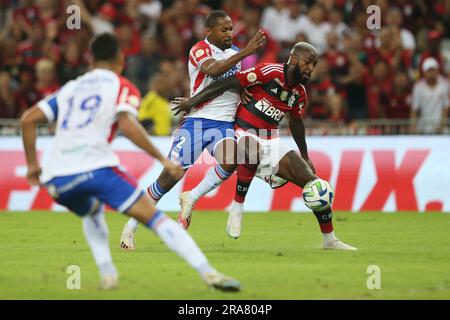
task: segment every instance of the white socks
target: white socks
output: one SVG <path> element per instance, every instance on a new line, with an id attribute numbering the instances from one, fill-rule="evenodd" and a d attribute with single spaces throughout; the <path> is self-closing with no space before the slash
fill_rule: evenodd
<path id="1" fill-rule="evenodd" d="M 147 227 L 151 228 L 167 246 L 181 257 L 191 266 L 197 270 L 200 274 L 204 274 L 206 272 L 212 272 L 216 270 L 210 266 L 205 256 L 191 237 L 183 228 L 170 218 L 168 217 L 159 210 L 147 224 Z"/>
<path id="2" fill-rule="evenodd" d="M 191 190 L 189 194 L 194 203 L 201 197 L 217 187 L 225 181 L 233 173 L 229 173 L 222 169 L 221 165 L 217 165 L 210 169 L 207 173 L 205 177 L 195 188 Z"/>
<path id="3" fill-rule="evenodd" d="M 231 206 L 230 204 L 229 211 L 237 212 L 235 211 L 242 212 L 243 212 L 243 203 L 235 202 L 237 201 L 233 200 Z"/>
<path id="4" fill-rule="evenodd" d="M 328 233 L 322 233 L 324 241 L 324 242 L 328 243 L 333 241 L 336 240 L 336 237 L 333 230 L 332 232 Z"/>
<path id="5" fill-rule="evenodd" d="M 100 276 L 112 275 L 117 276 L 117 271 L 112 261 L 109 245 L 109 233 L 107 225 L 105 221 L 104 214 L 101 210 L 98 213 L 84 217 L 82 220 L 85 237 L 91 249 L 95 261 L 100 271 Z"/>
<path id="6" fill-rule="evenodd" d="M 133 218 L 130 218 L 126 224 L 125 229 L 126 231 L 130 232 L 135 233 L 138 227 L 139 223 L 140 222 Z"/>

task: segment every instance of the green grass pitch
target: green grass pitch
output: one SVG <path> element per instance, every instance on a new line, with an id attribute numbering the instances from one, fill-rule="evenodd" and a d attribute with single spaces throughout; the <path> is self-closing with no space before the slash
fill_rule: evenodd
<path id="1" fill-rule="evenodd" d="M 287 212 L 249 213 L 244 216 L 242 237 L 237 240 L 228 238 L 225 233 L 227 215 L 223 212 L 194 212 L 190 232 L 216 268 L 241 280 L 243 288 L 241 293 L 224 293 L 210 290 L 202 282 L 195 271 L 173 253 L 150 231 L 141 227 L 137 234 L 137 250 L 133 252 L 120 251 L 119 244 L 121 229 L 126 220 L 121 214 L 107 213 L 113 259 L 120 273 L 120 289 L 108 292 L 98 290 L 98 273 L 83 235 L 80 220 L 74 214 L 43 212 L 22 213 L 0 212 L 0 299 L 370 299 L 450 299 L 450 215 L 443 213 L 353 213 L 341 212 L 335 213 L 334 222 L 337 235 L 344 241 L 359 248 L 357 252 L 325 251 L 321 249 L 321 237 L 315 217 L 311 214 L 299 214 Z M 65 269 L 70 265 L 78 265 L 81 269 L 81 290 L 66 289 L 67 274 Z M 367 268 L 371 265 L 379 266 L 381 273 L 381 289 L 367 289 L 368 276 Z"/>

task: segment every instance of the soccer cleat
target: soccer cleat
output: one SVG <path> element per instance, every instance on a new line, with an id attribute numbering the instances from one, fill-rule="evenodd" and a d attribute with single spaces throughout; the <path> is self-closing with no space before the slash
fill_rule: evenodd
<path id="1" fill-rule="evenodd" d="M 191 221 L 192 210 L 195 204 L 195 203 L 191 198 L 189 192 L 182 192 L 179 198 L 181 208 L 181 212 L 179 213 L 177 221 L 186 231 L 189 228 Z"/>
<path id="2" fill-rule="evenodd" d="M 241 232 L 241 228 L 243 212 L 238 210 L 233 210 L 232 208 L 229 213 L 226 230 L 229 237 L 236 239 L 240 237 Z"/>
<path id="3" fill-rule="evenodd" d="M 117 289 L 118 287 L 118 276 L 116 275 L 109 275 L 101 277 L 100 288 L 102 290 L 110 290 Z"/>
<path id="4" fill-rule="evenodd" d="M 328 250 L 351 250 L 355 251 L 359 249 L 356 248 L 351 246 L 344 243 L 338 239 L 335 239 L 329 242 L 324 242 L 323 249 Z"/>
<path id="5" fill-rule="evenodd" d="M 240 282 L 239 281 L 235 279 L 220 273 L 216 271 L 212 272 L 209 272 L 202 275 L 202 278 L 208 286 L 217 290 L 219 290 L 227 292 L 237 292 L 241 290 Z"/>
<path id="6" fill-rule="evenodd" d="M 135 249 L 135 245 L 134 232 L 130 231 L 129 231 L 125 228 L 122 233 L 121 237 L 120 246 L 123 250 L 130 251 L 136 250 Z"/>

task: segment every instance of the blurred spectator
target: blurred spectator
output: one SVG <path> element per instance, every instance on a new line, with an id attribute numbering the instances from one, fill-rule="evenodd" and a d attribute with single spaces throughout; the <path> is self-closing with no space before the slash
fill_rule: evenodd
<path id="1" fill-rule="evenodd" d="M 42 56 L 42 43 L 44 42 L 45 36 L 44 30 L 43 26 L 41 22 L 34 22 L 29 28 L 28 32 L 29 38 L 19 43 L 18 50 L 27 65 L 33 67 L 36 63 Z"/>
<path id="2" fill-rule="evenodd" d="M 141 0 L 139 6 L 139 12 L 146 18 L 145 23 L 144 31 L 149 34 L 154 35 L 156 34 L 157 27 L 157 23 L 162 11 L 162 5 L 160 1 L 156 0 Z"/>
<path id="3" fill-rule="evenodd" d="M 338 78 L 345 75 L 348 71 L 348 64 L 349 64 L 347 56 L 344 52 L 339 49 L 340 40 L 337 34 L 333 31 L 327 34 L 327 46 L 328 48 L 324 56 L 327 61 L 330 76 L 332 81 L 337 88 L 340 93 L 344 93 L 345 90 L 338 85 L 337 77 Z"/>
<path id="4" fill-rule="evenodd" d="M 49 0 L 38 0 L 35 1 L 39 11 L 39 20 L 43 23 L 45 31 L 45 35 L 46 39 L 53 41 L 57 38 L 59 29 L 58 22 L 59 7 L 58 6 L 59 1 Z"/>
<path id="5" fill-rule="evenodd" d="M 123 23 L 118 26 L 115 32 L 123 53 L 125 57 L 126 61 L 131 57 L 135 56 L 139 53 L 141 49 L 140 44 L 141 46 L 141 41 L 139 32 L 137 30 L 133 30 L 132 25 L 127 23 Z"/>
<path id="6" fill-rule="evenodd" d="M 272 5 L 264 9 L 261 18 L 261 27 L 266 30 L 275 40 L 282 42 L 293 42 L 296 35 L 296 17 L 301 14 L 299 5 L 296 1 L 284 0 L 272 0 Z"/>
<path id="7" fill-rule="evenodd" d="M 19 78 L 20 67 L 23 62 L 23 57 L 19 54 L 18 49 L 18 44 L 17 40 L 12 37 L 5 37 L 2 42 L 0 39 L 0 65 L 2 70 L 8 71 L 11 76 L 18 82 Z"/>
<path id="8" fill-rule="evenodd" d="M 319 4 L 314 4 L 310 9 L 307 17 L 300 22 L 302 22 L 298 27 L 298 32 L 303 32 L 306 36 L 307 40 L 315 47 L 320 55 L 326 53 L 327 43 L 326 36 L 331 30 L 331 26 L 325 19 L 325 10 L 323 6 Z"/>
<path id="9" fill-rule="evenodd" d="M 343 100 L 341 96 L 337 94 L 333 94 L 328 97 L 327 102 L 327 112 L 329 116 L 329 120 L 335 123 L 342 123 L 342 125 L 345 121 L 345 115 L 344 104 Z"/>
<path id="10" fill-rule="evenodd" d="M 161 55 L 159 51 L 157 39 L 153 36 L 149 34 L 144 34 L 141 39 L 141 48 L 140 53 L 135 56 L 131 58 L 127 61 L 127 66 L 125 70 L 125 76 L 131 80 L 139 89 L 142 95 L 147 91 L 147 85 L 150 79 L 156 72 L 161 59 Z"/>
<path id="11" fill-rule="evenodd" d="M 63 85 L 67 82 L 71 80 L 75 79 L 82 74 L 87 71 L 87 66 L 84 64 L 78 44 L 74 41 L 69 41 L 66 45 L 63 56 L 62 60 L 57 68 L 58 79 L 60 84 Z"/>
<path id="12" fill-rule="evenodd" d="M 415 50 L 416 44 L 414 36 L 411 31 L 404 28 L 402 28 L 403 24 L 403 18 L 400 9 L 396 8 L 391 8 L 388 12 L 386 18 L 386 26 L 393 28 L 394 32 L 399 34 L 401 41 L 402 47 L 403 49 L 411 51 L 411 54 Z"/>
<path id="13" fill-rule="evenodd" d="M 247 8 L 243 23 L 240 28 L 236 27 L 236 29 L 233 41 L 239 48 L 244 48 L 250 40 L 260 28 L 261 9 L 255 6 L 247 7 Z M 266 43 L 263 49 L 258 52 L 257 54 L 251 55 L 241 61 L 242 70 L 252 67 L 258 63 L 273 63 L 274 61 L 278 61 L 279 47 L 278 43 L 271 37 L 267 31 L 264 30 L 266 35 Z"/>
<path id="14" fill-rule="evenodd" d="M 419 67 L 421 78 L 423 75 L 423 63 L 427 58 L 432 57 L 438 62 L 439 66 L 439 70 L 442 74 L 444 70 L 444 58 L 441 53 L 441 41 L 442 35 L 440 31 L 434 30 L 430 30 L 427 35 L 428 41 L 428 45 L 426 50 L 420 55 Z"/>
<path id="15" fill-rule="evenodd" d="M 37 89 L 36 89 L 34 84 L 35 82 L 33 71 L 30 67 L 22 66 L 19 75 L 19 85 L 18 89 L 14 93 L 14 97 L 16 108 L 16 113 L 17 117 L 20 117 L 24 111 L 38 102 L 42 97 Z"/>
<path id="16" fill-rule="evenodd" d="M 411 84 L 407 74 L 404 72 L 400 72 L 395 75 L 393 82 L 393 89 L 386 93 L 382 93 L 380 97 L 380 106 L 381 104 L 382 117 L 392 119 L 408 119 L 410 115 L 411 109 L 412 98 L 411 89 Z"/>
<path id="17" fill-rule="evenodd" d="M 46 59 L 42 59 L 37 62 L 35 67 L 36 81 L 36 87 L 41 97 L 45 97 L 55 92 L 59 87 L 56 77 L 56 69 L 55 64 L 52 60 Z"/>
<path id="18" fill-rule="evenodd" d="M 12 81 L 10 76 L 8 72 L 2 71 L 0 74 L 0 118 L 17 118 L 17 117 L 13 92 Z"/>
<path id="19" fill-rule="evenodd" d="M 364 80 L 367 73 L 367 71 L 363 63 L 367 61 L 367 57 L 363 49 L 363 45 L 361 41 L 361 36 L 359 33 L 355 33 L 350 37 L 346 37 L 344 48 L 349 63 L 348 66 L 348 72 L 343 76 L 336 78 L 336 81 L 340 87 L 345 89 L 347 111 L 347 116 L 349 121 L 369 118 L 368 117 L 368 110 L 366 88 Z"/>
<path id="20" fill-rule="evenodd" d="M 150 91 L 145 96 L 139 109 L 138 119 L 143 125 L 145 127 L 149 134 L 156 135 L 170 135 L 171 131 L 171 125 L 172 115 L 168 98 L 172 88 L 171 89 L 172 82 L 161 74 L 156 74 L 152 80 L 149 87 Z"/>
<path id="21" fill-rule="evenodd" d="M 316 119 L 326 119 L 329 117 L 328 110 L 328 99 L 333 95 L 335 95 L 336 90 L 330 78 L 327 59 L 323 58 L 319 58 L 318 62 L 315 68 L 311 79 L 308 83 L 308 106 L 306 110 L 306 114 L 310 117 Z"/>
<path id="22" fill-rule="evenodd" d="M 334 8 L 329 12 L 329 16 L 328 19 L 331 26 L 331 30 L 338 36 L 340 40 L 346 35 L 348 35 L 351 31 L 349 27 L 347 25 L 343 20 L 343 12 L 336 8 Z"/>
<path id="23" fill-rule="evenodd" d="M 94 35 L 105 33 L 114 33 L 114 21 L 117 16 L 117 11 L 115 7 L 110 3 L 106 3 L 101 6 L 99 10 L 98 15 L 92 15 L 88 10 L 82 0 L 73 0 L 74 4 L 79 6 L 81 11 L 81 18 L 84 23 L 91 29 Z"/>
<path id="24" fill-rule="evenodd" d="M 365 83 L 366 87 L 369 118 L 373 119 L 381 117 L 383 112 L 380 99 L 382 95 L 388 95 L 392 88 L 392 73 L 389 67 L 385 61 L 381 60 L 374 64 L 370 72 L 365 74 Z"/>
<path id="25" fill-rule="evenodd" d="M 411 115 L 412 125 L 412 132 L 424 134 L 434 134 L 443 132 L 447 119 L 450 106 L 449 99 L 449 85 L 448 80 L 441 76 L 438 71 L 439 67 L 438 63 L 435 59 L 430 57 L 424 61 L 422 67 L 424 74 L 424 78 L 417 81 L 414 87 L 413 92 L 412 111 Z"/>

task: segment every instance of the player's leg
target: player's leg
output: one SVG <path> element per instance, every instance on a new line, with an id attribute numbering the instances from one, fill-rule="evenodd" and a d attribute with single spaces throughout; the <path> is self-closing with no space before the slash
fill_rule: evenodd
<path id="1" fill-rule="evenodd" d="M 229 237 L 236 239 L 240 237 L 242 225 L 243 209 L 245 198 L 251 183 L 255 175 L 263 154 L 263 146 L 259 143 L 257 138 L 249 135 L 243 135 L 239 137 L 238 144 L 238 162 L 236 187 L 233 201 L 228 210 L 229 212 L 226 231 Z"/>
<path id="2" fill-rule="evenodd" d="M 186 171 L 196 160 L 201 152 L 201 138 L 196 137 L 193 130 L 194 126 L 194 119 L 187 119 L 180 127 L 175 134 L 171 148 L 168 157 L 173 160 L 178 162 Z M 151 198 L 156 203 L 182 179 L 176 179 L 169 174 L 166 170 L 163 170 L 158 179 L 151 184 L 147 189 L 147 191 Z M 139 223 L 136 219 L 130 218 L 125 225 L 121 235 L 120 245 L 123 250 L 135 250 L 135 236 Z"/>
<path id="3" fill-rule="evenodd" d="M 124 212 L 155 232 L 158 237 L 172 250 L 185 260 L 188 264 L 198 271 L 202 278 L 209 285 L 221 290 L 236 291 L 240 290 L 240 283 L 236 280 L 225 276 L 216 271 L 209 263 L 205 256 L 198 247 L 194 241 L 184 229 L 174 221 L 156 208 L 152 199 L 137 188 L 135 181 L 124 172 L 114 168 L 102 173 L 104 182 L 98 189 L 96 196 L 102 201 L 121 212 Z"/>
<path id="4" fill-rule="evenodd" d="M 182 179 L 176 179 L 172 176 L 165 170 L 163 170 L 155 182 L 154 182 L 147 188 L 147 192 L 151 199 L 155 204 L 168 192 Z M 125 225 L 122 232 L 120 242 L 120 247 L 125 250 L 135 250 L 135 234 L 137 230 L 139 223 L 136 219 L 130 218 Z"/>
<path id="5" fill-rule="evenodd" d="M 91 250 L 95 262 L 99 270 L 101 280 L 100 285 L 100 289 L 112 289 L 117 287 L 118 283 L 118 274 L 115 266 L 112 260 L 109 244 L 109 234 L 108 227 L 104 219 L 104 213 L 102 204 L 85 190 L 91 182 L 94 176 L 90 173 L 76 175 L 56 178 L 46 183 L 46 187 L 56 202 L 64 206 L 82 218 L 83 231 L 87 242 Z"/>
<path id="6" fill-rule="evenodd" d="M 291 150 L 282 157 L 278 164 L 278 169 L 276 175 L 293 183 L 302 188 L 309 182 L 318 178 L 312 171 L 308 164 L 295 152 Z M 329 209 L 320 211 L 313 211 L 313 212 L 317 219 L 323 236 L 324 244 L 324 249 L 355 250 L 355 248 L 340 241 L 336 238 L 332 221 L 332 210 L 330 207 Z"/>
<path id="7" fill-rule="evenodd" d="M 180 200 L 181 210 L 177 221 L 186 229 L 189 227 L 192 217 L 192 211 L 198 199 L 219 186 L 232 175 L 236 167 L 236 143 L 234 137 L 234 130 L 231 122 L 216 121 L 210 120 L 204 120 L 205 127 L 203 129 L 202 146 L 202 150 L 207 149 L 217 162 L 213 168 L 209 169 L 204 178 L 193 190 L 184 192 L 180 196 Z"/>
<path id="8" fill-rule="evenodd" d="M 92 201 L 93 205 L 93 210 L 88 214 L 82 218 L 83 225 L 83 229 L 86 240 L 90 247 L 95 261 L 99 269 L 101 280 L 100 287 L 103 289 L 115 289 L 118 285 L 118 274 L 115 266 L 112 261 L 109 244 L 109 230 L 105 220 L 105 216 L 102 203 L 95 199 Z"/>

